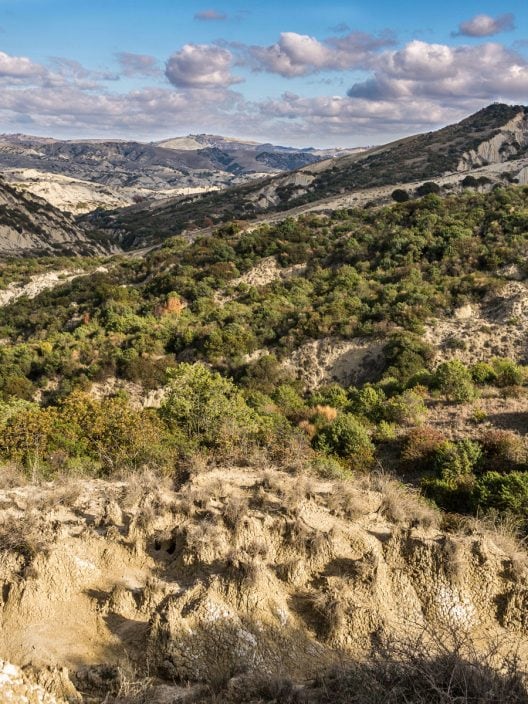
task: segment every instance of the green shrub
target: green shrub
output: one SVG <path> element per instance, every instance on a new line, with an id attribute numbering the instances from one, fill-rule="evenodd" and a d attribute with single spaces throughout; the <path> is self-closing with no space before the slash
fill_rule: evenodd
<path id="1" fill-rule="evenodd" d="M 474 483 L 470 481 L 453 484 L 443 479 L 435 478 L 423 478 L 421 484 L 422 490 L 426 497 L 432 500 L 442 509 L 446 511 L 464 514 L 473 512 L 475 508 L 475 496 Z"/>
<path id="2" fill-rule="evenodd" d="M 410 198 L 409 194 L 406 190 L 402 189 L 396 189 L 391 193 L 391 197 L 395 202 L 400 203 L 407 202 Z"/>
<path id="3" fill-rule="evenodd" d="M 310 406 L 330 406 L 339 410 L 345 410 L 349 404 L 349 399 L 345 390 L 338 384 L 331 384 L 329 385 L 320 387 L 310 396 L 309 403 Z"/>
<path id="4" fill-rule="evenodd" d="M 173 427 L 180 428 L 193 444 L 211 447 L 218 446 L 226 441 L 225 433 L 226 429 L 231 433 L 232 441 L 237 442 L 243 437 L 255 436 L 259 429 L 259 417 L 247 404 L 241 392 L 234 383 L 199 363 L 194 364 L 182 363 L 169 371 L 168 393 L 160 409 L 160 416 Z"/>
<path id="5" fill-rule="evenodd" d="M 466 402 L 472 400 L 476 394 L 471 375 L 467 368 L 460 360 L 454 359 L 440 364 L 435 371 L 435 382 L 440 391 L 448 400 L 458 402 Z"/>
<path id="6" fill-rule="evenodd" d="M 434 465 L 441 478 L 454 486 L 462 480 L 466 480 L 471 477 L 475 468 L 483 456 L 481 447 L 478 443 L 467 438 L 465 438 L 456 442 L 446 441 L 440 444 L 437 448 L 434 454 Z"/>
<path id="7" fill-rule="evenodd" d="M 517 386 L 523 383 L 525 378 L 525 374 L 523 368 L 512 360 L 508 358 L 494 358 L 491 363 L 495 374 L 495 384 L 499 387 Z"/>
<path id="8" fill-rule="evenodd" d="M 492 366 L 485 362 L 480 361 L 470 366 L 470 373 L 472 378 L 475 383 L 480 385 L 485 384 L 489 384 L 493 383 L 496 379 L 496 373 Z"/>
<path id="9" fill-rule="evenodd" d="M 341 461 L 335 457 L 328 455 L 318 455 L 311 463 L 314 470 L 319 476 L 325 479 L 350 479 L 353 475 L 349 468 Z"/>
<path id="10" fill-rule="evenodd" d="M 382 406 L 383 414 L 386 420 L 402 425 L 417 425 L 422 422 L 427 413 L 427 409 L 425 405 L 423 397 L 416 391 L 412 389 L 407 389 L 402 393 L 391 398 Z"/>
<path id="11" fill-rule="evenodd" d="M 374 457 L 374 447 L 365 426 L 354 415 L 347 413 L 342 413 L 331 423 L 326 424 L 319 429 L 313 441 L 314 447 L 319 450 L 346 459 L 351 468 L 361 470 L 368 468 L 372 464 Z"/>
<path id="12" fill-rule="evenodd" d="M 350 393 L 350 407 L 352 412 L 358 415 L 362 415 L 372 421 L 376 421 L 382 418 L 383 414 L 384 404 L 386 400 L 386 396 L 382 389 L 377 388 L 367 383 L 362 389 L 352 389 Z"/>
<path id="13" fill-rule="evenodd" d="M 478 480 L 476 490 L 478 505 L 485 509 L 493 508 L 503 511 L 510 511 L 526 518 L 528 510 L 528 473 L 515 471 L 505 475 L 492 471 L 486 473 Z"/>

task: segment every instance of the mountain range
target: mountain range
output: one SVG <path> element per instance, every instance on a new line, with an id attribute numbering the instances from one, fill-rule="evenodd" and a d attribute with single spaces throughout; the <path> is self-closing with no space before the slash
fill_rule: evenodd
<path id="1" fill-rule="evenodd" d="M 116 140 L 66 141 L 15 134 L 0 136 L 0 174 L 15 187 L 45 198 L 60 209 L 79 214 L 99 208 L 107 209 L 126 206 L 143 199 L 185 195 L 226 188 L 255 178 L 303 167 L 338 153 L 349 153 L 357 150 L 330 150 L 298 149 L 205 134 L 191 135 L 150 143 Z"/>

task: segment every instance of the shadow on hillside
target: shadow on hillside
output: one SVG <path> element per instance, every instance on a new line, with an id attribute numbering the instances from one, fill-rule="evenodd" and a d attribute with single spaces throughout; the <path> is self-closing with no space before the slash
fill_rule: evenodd
<path id="1" fill-rule="evenodd" d="M 508 412 L 492 414 L 488 415 L 487 420 L 493 424 L 493 426 L 502 429 L 516 431 L 525 434 L 528 428 L 528 413 L 524 411 L 522 412 Z"/>

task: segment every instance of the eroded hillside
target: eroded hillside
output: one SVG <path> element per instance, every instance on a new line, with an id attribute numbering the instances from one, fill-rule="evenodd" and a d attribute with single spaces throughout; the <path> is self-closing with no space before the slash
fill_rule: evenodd
<path id="1" fill-rule="evenodd" d="M 86 225 L 109 233 L 126 247 L 138 247 L 157 242 L 182 231 L 193 230 L 234 219 L 249 220 L 261 217 L 265 219 L 271 213 L 300 208 L 310 210 L 313 203 L 327 200 L 326 208 L 347 207 L 333 202 L 345 195 L 361 194 L 367 188 L 370 192 L 370 198 L 375 201 L 387 196 L 395 187 L 418 186 L 433 179 L 446 179 L 451 186 L 464 185 L 464 181 L 474 170 L 485 169 L 474 176 L 483 179 L 480 184 L 491 185 L 511 182 L 524 182 L 526 166 L 526 149 L 528 142 L 528 124 L 525 107 L 500 104 L 493 104 L 456 124 L 431 132 L 410 137 L 362 152 L 321 161 L 288 173 L 266 178 L 221 192 L 198 197 L 169 199 L 109 213 L 99 213 L 86 220 Z M 503 164 L 499 169 L 487 168 Z M 473 177 L 475 187 L 480 183 Z"/>
<path id="2" fill-rule="evenodd" d="M 122 482 L 80 482 L 5 490 L 1 494 L 0 548 L 2 638 L 0 657 L 24 669 L 25 676 L 62 701 L 135 702 L 271 701 L 272 695 L 250 697 L 251 687 L 266 677 L 294 681 L 298 701 L 309 701 L 309 682 L 334 666 L 346 667 L 372 657 L 384 642 L 409 644 L 422 637 L 424 652 L 438 657 L 436 637 L 447 649 L 452 635 L 459 644 L 461 657 L 485 653 L 491 640 L 498 638 L 497 664 L 515 649 L 520 667 L 526 662 L 528 640 L 525 613 L 528 571 L 526 557 L 512 540 L 477 523 L 447 533 L 438 514 L 415 495 L 383 477 L 346 484 L 304 478 L 273 469 L 230 467 L 195 470 L 187 483 L 175 491 L 170 483 L 145 475 Z M 245 676 L 245 694 L 236 690 Z"/>

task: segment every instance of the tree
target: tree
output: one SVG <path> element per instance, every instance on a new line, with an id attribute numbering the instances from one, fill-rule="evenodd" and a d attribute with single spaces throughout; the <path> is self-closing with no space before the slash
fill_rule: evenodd
<path id="1" fill-rule="evenodd" d="M 230 432 L 233 440 L 257 434 L 259 427 L 259 417 L 247 404 L 242 394 L 232 381 L 223 377 L 218 373 L 199 363 L 191 364 L 183 363 L 168 372 L 169 379 L 168 394 L 160 409 L 160 414 L 169 424 L 181 429 L 192 442 L 198 445 L 213 447 L 222 443 L 226 429 Z"/>
<path id="2" fill-rule="evenodd" d="M 374 457 L 374 448 L 366 428 L 354 415 L 347 413 L 341 413 L 334 421 L 323 426 L 318 432 L 314 439 L 315 448 L 328 453 L 335 454 L 347 460 L 351 468 L 360 470 L 367 468 L 372 464 Z"/>
<path id="3" fill-rule="evenodd" d="M 438 194 L 441 189 L 439 185 L 432 181 L 428 181 L 420 185 L 416 190 L 417 196 L 423 196 L 431 194 Z"/>
<path id="4" fill-rule="evenodd" d="M 407 201 L 411 198 L 410 197 L 407 191 L 403 189 L 396 189 L 392 192 L 391 196 L 394 201 L 398 203 L 402 203 Z"/>

